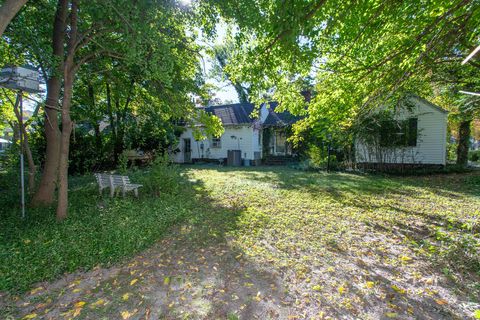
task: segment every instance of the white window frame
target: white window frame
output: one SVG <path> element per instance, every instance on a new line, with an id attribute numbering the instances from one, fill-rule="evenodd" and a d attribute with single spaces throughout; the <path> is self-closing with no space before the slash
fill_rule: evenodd
<path id="1" fill-rule="evenodd" d="M 221 139 L 220 137 L 218 138 L 212 138 L 211 141 L 211 148 L 221 148 Z"/>

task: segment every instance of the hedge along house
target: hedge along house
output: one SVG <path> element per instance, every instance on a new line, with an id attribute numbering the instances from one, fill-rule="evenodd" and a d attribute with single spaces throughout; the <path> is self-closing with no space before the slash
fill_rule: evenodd
<path id="1" fill-rule="evenodd" d="M 259 108 L 258 117 L 252 116 L 256 106 L 250 103 L 242 103 L 205 107 L 205 111 L 216 116 L 221 120 L 225 130 L 221 137 L 202 140 L 195 140 L 192 128 L 187 127 L 179 138 L 179 144 L 172 156 L 175 163 L 190 163 L 202 161 L 212 161 L 225 162 L 228 156 L 229 151 L 239 150 L 244 165 L 257 165 L 266 159 L 278 159 L 283 161 L 292 154 L 292 149 L 287 142 L 288 126 L 295 122 L 296 117 L 287 112 L 275 113 L 278 103 L 271 102 L 268 108 L 265 103 Z"/>
<path id="2" fill-rule="evenodd" d="M 368 120 L 364 127 L 365 132 L 357 135 L 355 143 L 355 153 L 356 161 L 359 166 L 380 169 L 388 169 L 394 167 L 426 167 L 430 166 L 439 167 L 446 165 L 446 150 L 447 120 L 448 112 L 434 104 L 420 97 L 413 95 L 405 98 L 393 114 L 392 119 L 386 120 L 379 116 L 373 126 L 373 120 Z M 372 116 L 373 119 L 383 112 L 380 111 Z"/>

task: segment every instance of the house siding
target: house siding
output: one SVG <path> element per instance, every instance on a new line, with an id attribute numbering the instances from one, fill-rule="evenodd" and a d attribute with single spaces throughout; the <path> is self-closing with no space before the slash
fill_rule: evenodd
<path id="1" fill-rule="evenodd" d="M 411 111 L 403 110 L 398 114 L 398 119 L 406 119 L 410 117 L 418 117 L 418 132 L 417 145 L 413 147 L 396 148 L 395 155 L 383 161 L 385 163 L 423 164 L 428 164 L 445 165 L 446 161 L 446 143 L 447 121 L 447 113 L 437 109 L 420 99 L 412 97 L 415 106 Z M 378 163 L 375 155 L 370 153 L 367 146 L 358 141 L 356 143 L 356 154 L 357 162 L 362 163 Z"/>
<path id="2" fill-rule="evenodd" d="M 233 126 L 224 126 L 225 131 L 220 138 L 221 140 L 221 148 L 212 148 L 212 139 L 207 139 L 199 141 L 195 141 L 193 137 L 193 132 L 191 128 L 187 128 L 185 132 L 182 133 L 179 139 L 179 143 L 177 147 L 180 151 L 172 155 L 174 162 L 180 163 L 184 163 L 183 140 L 187 138 L 191 139 L 191 147 L 192 151 L 191 155 L 192 159 L 218 159 L 227 158 L 228 150 L 242 150 L 242 159 L 253 160 L 255 151 L 258 151 L 258 130 L 254 129 L 253 125 L 237 125 Z M 237 139 L 231 137 L 233 136 Z"/>

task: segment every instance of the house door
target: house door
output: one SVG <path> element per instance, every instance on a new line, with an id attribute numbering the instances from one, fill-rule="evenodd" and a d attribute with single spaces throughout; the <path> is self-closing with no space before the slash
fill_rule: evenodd
<path id="1" fill-rule="evenodd" d="M 191 139 L 189 138 L 183 139 L 184 143 L 183 142 L 184 147 L 183 151 L 184 155 L 184 162 L 186 163 L 190 163 L 192 159 L 191 154 Z"/>
<path id="2" fill-rule="evenodd" d="M 285 155 L 286 151 L 286 136 L 285 132 L 281 131 L 276 131 L 275 134 L 275 154 L 278 155 Z"/>

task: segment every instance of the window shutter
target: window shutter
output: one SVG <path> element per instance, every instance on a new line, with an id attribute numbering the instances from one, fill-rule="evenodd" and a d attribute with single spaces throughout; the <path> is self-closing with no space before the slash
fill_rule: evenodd
<path id="1" fill-rule="evenodd" d="M 408 146 L 416 146 L 417 144 L 417 139 L 418 133 L 417 135 L 418 129 L 418 118 L 409 118 L 408 121 L 407 137 L 408 141 L 407 140 Z"/>

